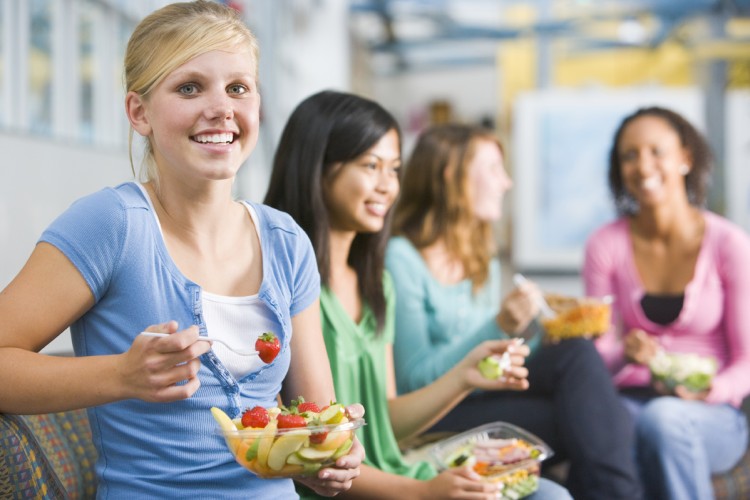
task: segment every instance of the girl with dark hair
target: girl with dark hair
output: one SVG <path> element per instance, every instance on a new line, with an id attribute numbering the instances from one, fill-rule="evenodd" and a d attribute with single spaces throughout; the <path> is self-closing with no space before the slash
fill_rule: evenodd
<path id="1" fill-rule="evenodd" d="M 322 280 L 321 307 L 324 337 L 338 397 L 362 402 L 367 410 L 368 424 L 358 431 L 367 453 L 360 477 L 354 482 L 350 497 L 437 499 L 444 498 L 495 499 L 497 494 L 495 485 L 483 481 L 468 467 L 451 469 L 439 474 L 428 462 L 406 463 L 399 450 L 398 441 L 428 428 L 474 389 L 522 389 L 527 386 L 523 361 L 528 351 L 525 346 L 515 346 L 508 379 L 491 381 L 483 378 L 475 366 L 483 357 L 511 349 L 512 341 L 495 340 L 480 344 L 446 374 L 424 389 L 396 397 L 392 349 L 395 299 L 390 276 L 384 270 L 384 249 L 389 227 L 390 209 L 400 191 L 401 139 L 399 128 L 393 117 L 375 102 L 347 93 L 324 91 L 307 98 L 293 112 L 282 134 L 265 203 L 290 213 L 310 237 L 317 257 Z M 570 498 L 562 488 L 542 480 L 537 498 Z"/>
<path id="2" fill-rule="evenodd" d="M 580 338 L 547 344 L 541 342 L 541 329 L 534 319 L 538 312 L 539 289 L 529 282 L 513 289 L 501 300 L 500 263 L 493 257 L 494 243 L 491 225 L 502 216 L 502 197 L 513 184 L 504 169 L 502 144 L 492 132 L 468 125 L 450 124 L 429 128 L 419 138 L 405 169 L 402 194 L 394 214 L 394 236 L 388 246 L 386 264 L 394 279 L 398 300 L 396 310 L 395 365 L 399 392 L 409 392 L 431 384 L 480 343 L 485 340 L 525 336 L 532 350 L 526 365 L 529 371 L 529 389 L 523 392 L 485 391 L 472 393 L 434 426 L 435 431 L 458 431 L 500 419 L 521 426 L 545 440 L 557 452 L 553 460 L 570 460 L 566 487 L 576 499 L 634 500 L 640 498 L 640 486 L 630 451 L 632 447 L 632 423 L 591 340 Z"/>
<path id="3" fill-rule="evenodd" d="M 742 229 L 703 208 L 712 161 L 709 149 L 701 134 L 685 119 L 669 109 L 655 107 L 640 109 L 623 120 L 615 135 L 610 156 L 609 185 L 621 217 L 597 230 L 587 241 L 583 274 L 587 292 L 593 295 L 614 295 L 613 328 L 596 343 L 636 421 L 636 453 L 648 499 L 713 499 L 711 474 L 729 470 L 742 456 L 747 447 L 747 420 L 738 407 L 750 391 L 750 314 L 746 306 L 750 299 L 750 266 L 746 265 L 750 249 L 750 239 Z M 716 359 L 719 370 L 707 390 L 692 391 L 680 384 L 670 390 L 657 382 L 652 385 L 649 366 L 656 356 L 662 353 L 691 353 Z"/>

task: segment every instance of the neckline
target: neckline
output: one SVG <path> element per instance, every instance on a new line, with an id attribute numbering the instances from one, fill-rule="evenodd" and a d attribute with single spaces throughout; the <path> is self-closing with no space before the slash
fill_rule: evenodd
<path id="1" fill-rule="evenodd" d="M 327 286 L 323 286 L 321 290 L 325 295 L 333 306 L 333 307 L 337 309 L 337 316 L 345 317 L 347 322 L 352 326 L 354 326 L 360 331 L 364 329 L 366 322 L 370 320 L 371 311 L 367 303 L 363 303 L 362 317 L 361 317 L 359 322 L 356 322 L 347 312 L 336 294 Z"/>
<path id="2" fill-rule="evenodd" d="M 698 275 L 702 268 L 702 264 L 706 250 L 706 244 L 709 234 L 712 230 L 712 222 L 706 211 L 700 211 L 704 221 L 704 231 L 699 248 L 694 267 L 692 277 L 685 286 L 684 294 L 686 299 L 693 284 L 697 281 Z M 644 283 L 635 263 L 634 243 L 627 218 L 623 218 L 622 222 L 624 226 L 628 243 L 627 248 L 629 259 L 627 259 L 629 272 L 641 295 L 646 294 L 646 289 Z"/>
<path id="3" fill-rule="evenodd" d="M 675 320 L 667 326 L 671 327 L 679 325 L 690 320 L 685 311 L 689 311 L 692 301 L 694 284 L 700 281 L 703 270 L 707 244 L 710 234 L 713 230 L 712 220 L 709 212 L 704 210 L 700 212 L 704 220 L 705 228 L 691 278 L 685 286 L 683 293 L 683 307 Z M 647 292 L 639 272 L 635 264 L 633 240 L 629 230 L 627 217 L 620 220 L 624 227 L 627 240 L 627 249 L 628 257 L 625 264 L 634 286 L 632 297 L 638 305 L 634 310 L 635 314 L 642 320 L 658 328 L 665 328 L 665 326 L 650 320 L 640 306 L 640 301 Z"/>
<path id="4" fill-rule="evenodd" d="M 260 233 L 260 215 L 253 205 L 243 200 L 241 202 L 247 209 L 253 221 L 259 240 L 259 244 L 261 249 L 261 258 L 262 272 L 261 282 L 257 293 L 249 296 L 227 296 L 206 292 L 202 286 L 187 277 L 176 264 L 172 258 L 167 248 L 162 228 L 154 207 L 147 190 L 140 182 L 130 181 L 134 184 L 141 194 L 151 215 L 151 219 L 158 233 L 157 244 L 157 250 L 162 257 L 162 261 L 173 277 L 187 286 L 197 287 L 202 294 L 208 293 L 214 297 L 218 297 L 232 299 L 237 298 L 260 297 L 265 287 L 266 265 L 266 259 L 262 257 L 268 254 L 268 249 L 264 246 L 265 242 Z"/>

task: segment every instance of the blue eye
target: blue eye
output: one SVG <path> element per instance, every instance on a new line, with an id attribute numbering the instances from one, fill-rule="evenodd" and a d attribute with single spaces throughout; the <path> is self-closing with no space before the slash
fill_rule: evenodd
<path id="1" fill-rule="evenodd" d="M 238 84 L 234 84 L 229 86 L 227 90 L 228 90 L 230 94 L 241 95 L 246 93 L 250 90 L 244 85 Z"/>
<path id="2" fill-rule="evenodd" d="M 179 92 L 184 95 L 193 95 L 198 92 L 196 91 L 198 90 L 197 85 L 196 85 L 192 83 L 181 85 L 178 89 Z"/>

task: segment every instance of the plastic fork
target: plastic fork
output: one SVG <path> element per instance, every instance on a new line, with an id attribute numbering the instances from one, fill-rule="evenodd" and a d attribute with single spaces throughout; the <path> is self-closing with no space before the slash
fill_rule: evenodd
<path id="1" fill-rule="evenodd" d="M 544 295 L 539 294 L 537 299 L 540 310 L 543 316 L 550 318 L 557 316 L 557 315 L 544 298 Z M 513 277 L 513 281 L 516 286 L 520 286 L 529 281 L 521 274 L 516 272 Z"/>
<path id="2" fill-rule="evenodd" d="M 233 347 L 226 342 L 220 339 L 212 337 L 206 336 L 201 336 L 197 339 L 201 341 L 217 342 L 224 345 L 230 350 L 239 355 L 244 356 L 257 356 L 259 353 L 255 350 L 250 351 L 238 349 Z M 165 337 L 169 336 L 171 334 L 144 331 L 138 334 L 147 337 L 154 337 L 158 338 Z"/>

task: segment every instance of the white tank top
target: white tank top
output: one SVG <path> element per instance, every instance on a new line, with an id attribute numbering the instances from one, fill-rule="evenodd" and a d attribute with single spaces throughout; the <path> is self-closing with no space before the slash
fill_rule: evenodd
<path id="1" fill-rule="evenodd" d="M 208 335 L 220 339 L 241 350 L 253 350 L 258 336 L 267 331 L 276 332 L 279 327 L 278 321 L 270 309 L 255 295 L 239 297 L 217 295 L 202 290 L 202 308 Z M 237 381 L 262 367 L 265 363 L 257 356 L 243 356 L 236 354 L 223 345 L 215 342 L 212 347 L 214 353 Z M 242 203 L 247 209 L 257 231 L 258 227 L 257 213 L 249 203 Z M 142 185 L 138 185 L 151 205 L 150 197 Z M 155 210 L 151 207 L 160 232 L 161 227 Z M 261 236 L 258 230 L 259 242 Z"/>
<path id="2" fill-rule="evenodd" d="M 252 350 L 258 336 L 267 331 L 275 332 L 278 328 L 278 321 L 270 309 L 255 295 L 239 297 L 224 296 L 202 291 L 202 307 L 208 335 L 220 339 L 241 350 Z M 235 353 L 222 344 L 214 343 L 212 349 L 216 355 L 234 377 L 238 380 L 262 367 L 264 364 L 258 356 L 242 356 Z M 251 205 L 244 203 L 252 219 L 257 231 L 258 225 L 257 215 Z"/>

